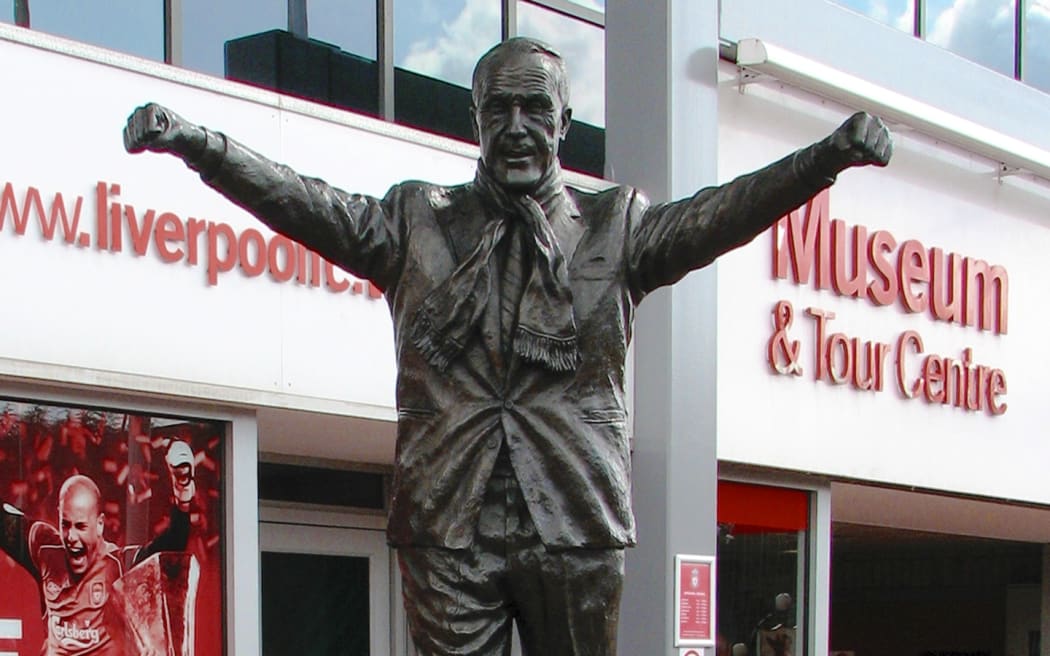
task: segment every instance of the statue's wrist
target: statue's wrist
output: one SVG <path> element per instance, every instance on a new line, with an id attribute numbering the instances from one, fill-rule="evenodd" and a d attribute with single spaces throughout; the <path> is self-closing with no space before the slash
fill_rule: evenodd
<path id="1" fill-rule="evenodd" d="M 190 168 L 198 172 L 205 181 L 209 180 L 215 176 L 225 158 L 227 143 L 225 135 L 221 133 L 211 131 L 201 126 L 194 126 L 183 145 L 190 150 L 182 158 Z"/>
<path id="2" fill-rule="evenodd" d="M 822 188 L 834 182 L 838 174 L 844 167 L 840 165 L 841 156 L 830 137 L 797 151 L 794 160 L 795 173 L 801 178 L 817 188 Z"/>
<path id="3" fill-rule="evenodd" d="M 207 144 L 207 132 L 202 126 L 193 125 L 182 127 L 171 141 L 170 147 L 171 151 L 189 163 L 199 160 L 204 154 Z"/>

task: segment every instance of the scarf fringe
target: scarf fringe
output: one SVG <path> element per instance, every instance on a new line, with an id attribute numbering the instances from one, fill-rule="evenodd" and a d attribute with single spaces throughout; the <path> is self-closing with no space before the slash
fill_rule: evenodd
<path id="1" fill-rule="evenodd" d="M 431 319 L 422 312 L 417 312 L 410 338 L 413 344 L 430 364 L 439 370 L 444 371 L 448 366 L 463 350 L 463 346 L 446 335 L 441 335 L 435 328 Z"/>
<path id="2" fill-rule="evenodd" d="M 542 364 L 553 371 L 566 372 L 575 370 L 579 361 L 578 343 L 576 337 L 562 338 L 537 334 L 526 330 L 519 326 L 515 332 L 514 339 L 514 351 L 524 359 Z"/>

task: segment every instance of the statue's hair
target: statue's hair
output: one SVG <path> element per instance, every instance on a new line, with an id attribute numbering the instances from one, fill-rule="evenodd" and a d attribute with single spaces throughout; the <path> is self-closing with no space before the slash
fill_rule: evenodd
<path id="1" fill-rule="evenodd" d="M 69 494 L 82 489 L 91 493 L 97 505 L 99 510 L 101 510 L 101 494 L 99 489 L 95 482 L 87 476 L 78 474 L 69 477 L 65 480 L 60 489 L 59 496 L 59 500 L 60 506 Z"/>
<path id="2" fill-rule="evenodd" d="M 539 40 L 528 37 L 513 37 L 494 46 L 481 57 L 475 67 L 472 77 L 472 100 L 474 105 L 478 106 L 483 86 L 494 68 L 502 64 L 510 57 L 537 54 L 547 57 L 554 65 L 557 79 L 556 81 L 558 94 L 563 107 L 567 107 L 569 102 L 569 86 L 567 70 L 563 58 L 555 49 Z"/>

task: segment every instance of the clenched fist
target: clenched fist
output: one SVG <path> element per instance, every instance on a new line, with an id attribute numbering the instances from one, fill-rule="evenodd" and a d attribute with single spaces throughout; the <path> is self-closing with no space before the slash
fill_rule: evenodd
<path id="1" fill-rule="evenodd" d="M 892 153 L 892 139 L 888 130 L 880 119 L 864 112 L 858 112 L 848 119 L 828 137 L 822 142 L 821 157 L 825 158 L 825 163 L 838 172 L 850 167 L 868 165 L 885 166 L 889 163 Z"/>
<path id="2" fill-rule="evenodd" d="M 149 103 L 138 108 L 130 115 L 123 132 L 124 148 L 130 153 L 137 153 L 145 151 L 160 152 L 170 152 L 184 158 L 196 156 L 204 149 L 206 136 L 203 128 L 189 123 L 167 108 L 154 103 Z"/>

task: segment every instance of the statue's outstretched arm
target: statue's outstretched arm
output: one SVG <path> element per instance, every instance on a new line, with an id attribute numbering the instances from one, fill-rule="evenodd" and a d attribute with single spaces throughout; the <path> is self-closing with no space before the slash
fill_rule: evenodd
<path id="1" fill-rule="evenodd" d="M 850 167 L 868 165 L 887 166 L 892 153 L 892 139 L 882 121 L 864 112 L 852 116 L 826 138 L 761 169 L 720 186 L 702 189 L 690 198 L 649 207 L 644 198 L 633 204 L 631 251 L 629 273 L 636 293 L 640 296 L 660 286 L 673 283 L 690 271 L 705 266 L 724 253 L 750 242 L 780 218 L 801 205 L 834 182 L 839 173 Z"/>
<path id="2" fill-rule="evenodd" d="M 130 153 L 149 152 L 169 153 L 179 157 L 192 169 L 199 173 L 203 181 L 274 230 L 300 243 L 357 276 L 371 280 L 383 287 L 388 285 L 397 266 L 399 230 L 381 200 L 369 196 L 344 192 L 319 179 L 301 175 L 289 167 L 270 160 L 222 134 L 192 123 L 165 107 L 151 103 L 136 109 L 128 118 L 123 135 L 125 149 Z"/>

